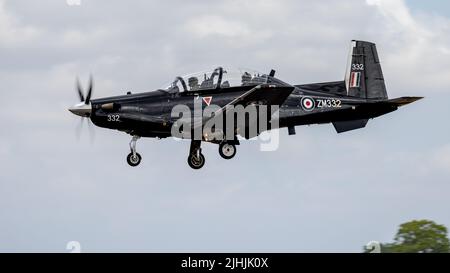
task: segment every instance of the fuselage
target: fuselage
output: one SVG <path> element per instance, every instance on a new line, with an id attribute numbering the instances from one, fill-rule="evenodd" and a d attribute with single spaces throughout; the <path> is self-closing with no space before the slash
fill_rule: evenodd
<path id="1" fill-rule="evenodd" d="M 96 99 L 91 101 L 92 107 L 91 119 L 96 126 L 123 131 L 133 135 L 138 135 L 144 137 L 154 137 L 163 138 L 171 136 L 171 126 L 179 118 L 172 116 L 172 109 L 177 105 L 185 105 L 193 110 L 195 101 L 207 97 L 211 98 L 210 104 L 223 107 L 255 86 L 241 86 L 235 87 L 202 90 L 197 92 L 181 92 L 171 93 L 164 90 Z M 297 85 L 293 91 L 280 107 L 279 112 L 279 128 L 301 125 L 327 123 L 338 121 L 373 118 L 397 109 L 391 105 L 371 107 L 377 100 L 370 100 L 341 95 L 337 92 L 324 92 L 323 83 L 321 88 L 322 92 L 314 90 L 315 84 Z M 305 98 L 310 99 L 313 105 L 303 106 L 302 102 Z M 331 83 L 336 86 L 341 83 Z M 208 105 L 202 103 L 203 108 Z"/>

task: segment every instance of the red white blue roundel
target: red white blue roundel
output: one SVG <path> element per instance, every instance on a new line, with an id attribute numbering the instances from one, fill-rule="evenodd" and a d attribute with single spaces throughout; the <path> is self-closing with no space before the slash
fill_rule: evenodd
<path id="1" fill-rule="evenodd" d="M 302 108 L 306 111 L 312 111 L 315 107 L 315 100 L 310 97 L 303 97 L 301 100 L 301 104 Z"/>

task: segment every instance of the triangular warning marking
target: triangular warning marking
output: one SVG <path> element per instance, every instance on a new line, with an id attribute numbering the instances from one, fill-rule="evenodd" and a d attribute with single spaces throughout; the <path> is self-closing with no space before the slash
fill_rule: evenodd
<path id="1" fill-rule="evenodd" d="M 203 97 L 203 101 L 209 106 L 212 100 L 212 97 L 210 96 L 208 97 Z"/>

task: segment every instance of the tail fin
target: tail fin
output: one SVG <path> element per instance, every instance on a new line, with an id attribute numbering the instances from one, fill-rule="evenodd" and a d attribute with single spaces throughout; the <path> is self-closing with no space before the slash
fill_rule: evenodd
<path id="1" fill-rule="evenodd" d="M 352 41 L 346 73 L 345 82 L 348 96 L 352 96 L 360 98 L 375 99 L 386 99 L 388 98 L 383 75 L 375 43 L 373 43 L 362 41 Z"/>

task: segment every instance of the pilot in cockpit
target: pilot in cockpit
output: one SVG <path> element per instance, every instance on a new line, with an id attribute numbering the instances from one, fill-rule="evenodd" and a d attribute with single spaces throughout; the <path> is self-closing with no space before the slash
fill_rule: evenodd
<path id="1" fill-rule="evenodd" d="M 204 75 L 204 81 L 201 83 L 200 88 L 201 89 L 208 89 L 213 87 L 213 74 L 209 79 L 205 73 Z"/>
<path id="2" fill-rule="evenodd" d="M 179 87 L 177 85 L 177 80 L 175 81 L 171 84 L 170 88 L 169 88 L 171 93 L 178 93 L 179 91 Z"/>
<path id="3" fill-rule="evenodd" d="M 251 83 L 252 77 L 250 73 L 246 72 L 245 71 L 243 75 L 242 73 L 242 77 L 241 79 L 242 85 L 247 85 Z"/>
<path id="4" fill-rule="evenodd" d="M 196 77 L 191 77 L 188 79 L 188 83 L 190 90 L 190 91 L 194 91 L 199 89 L 199 87 L 198 78 Z"/>

